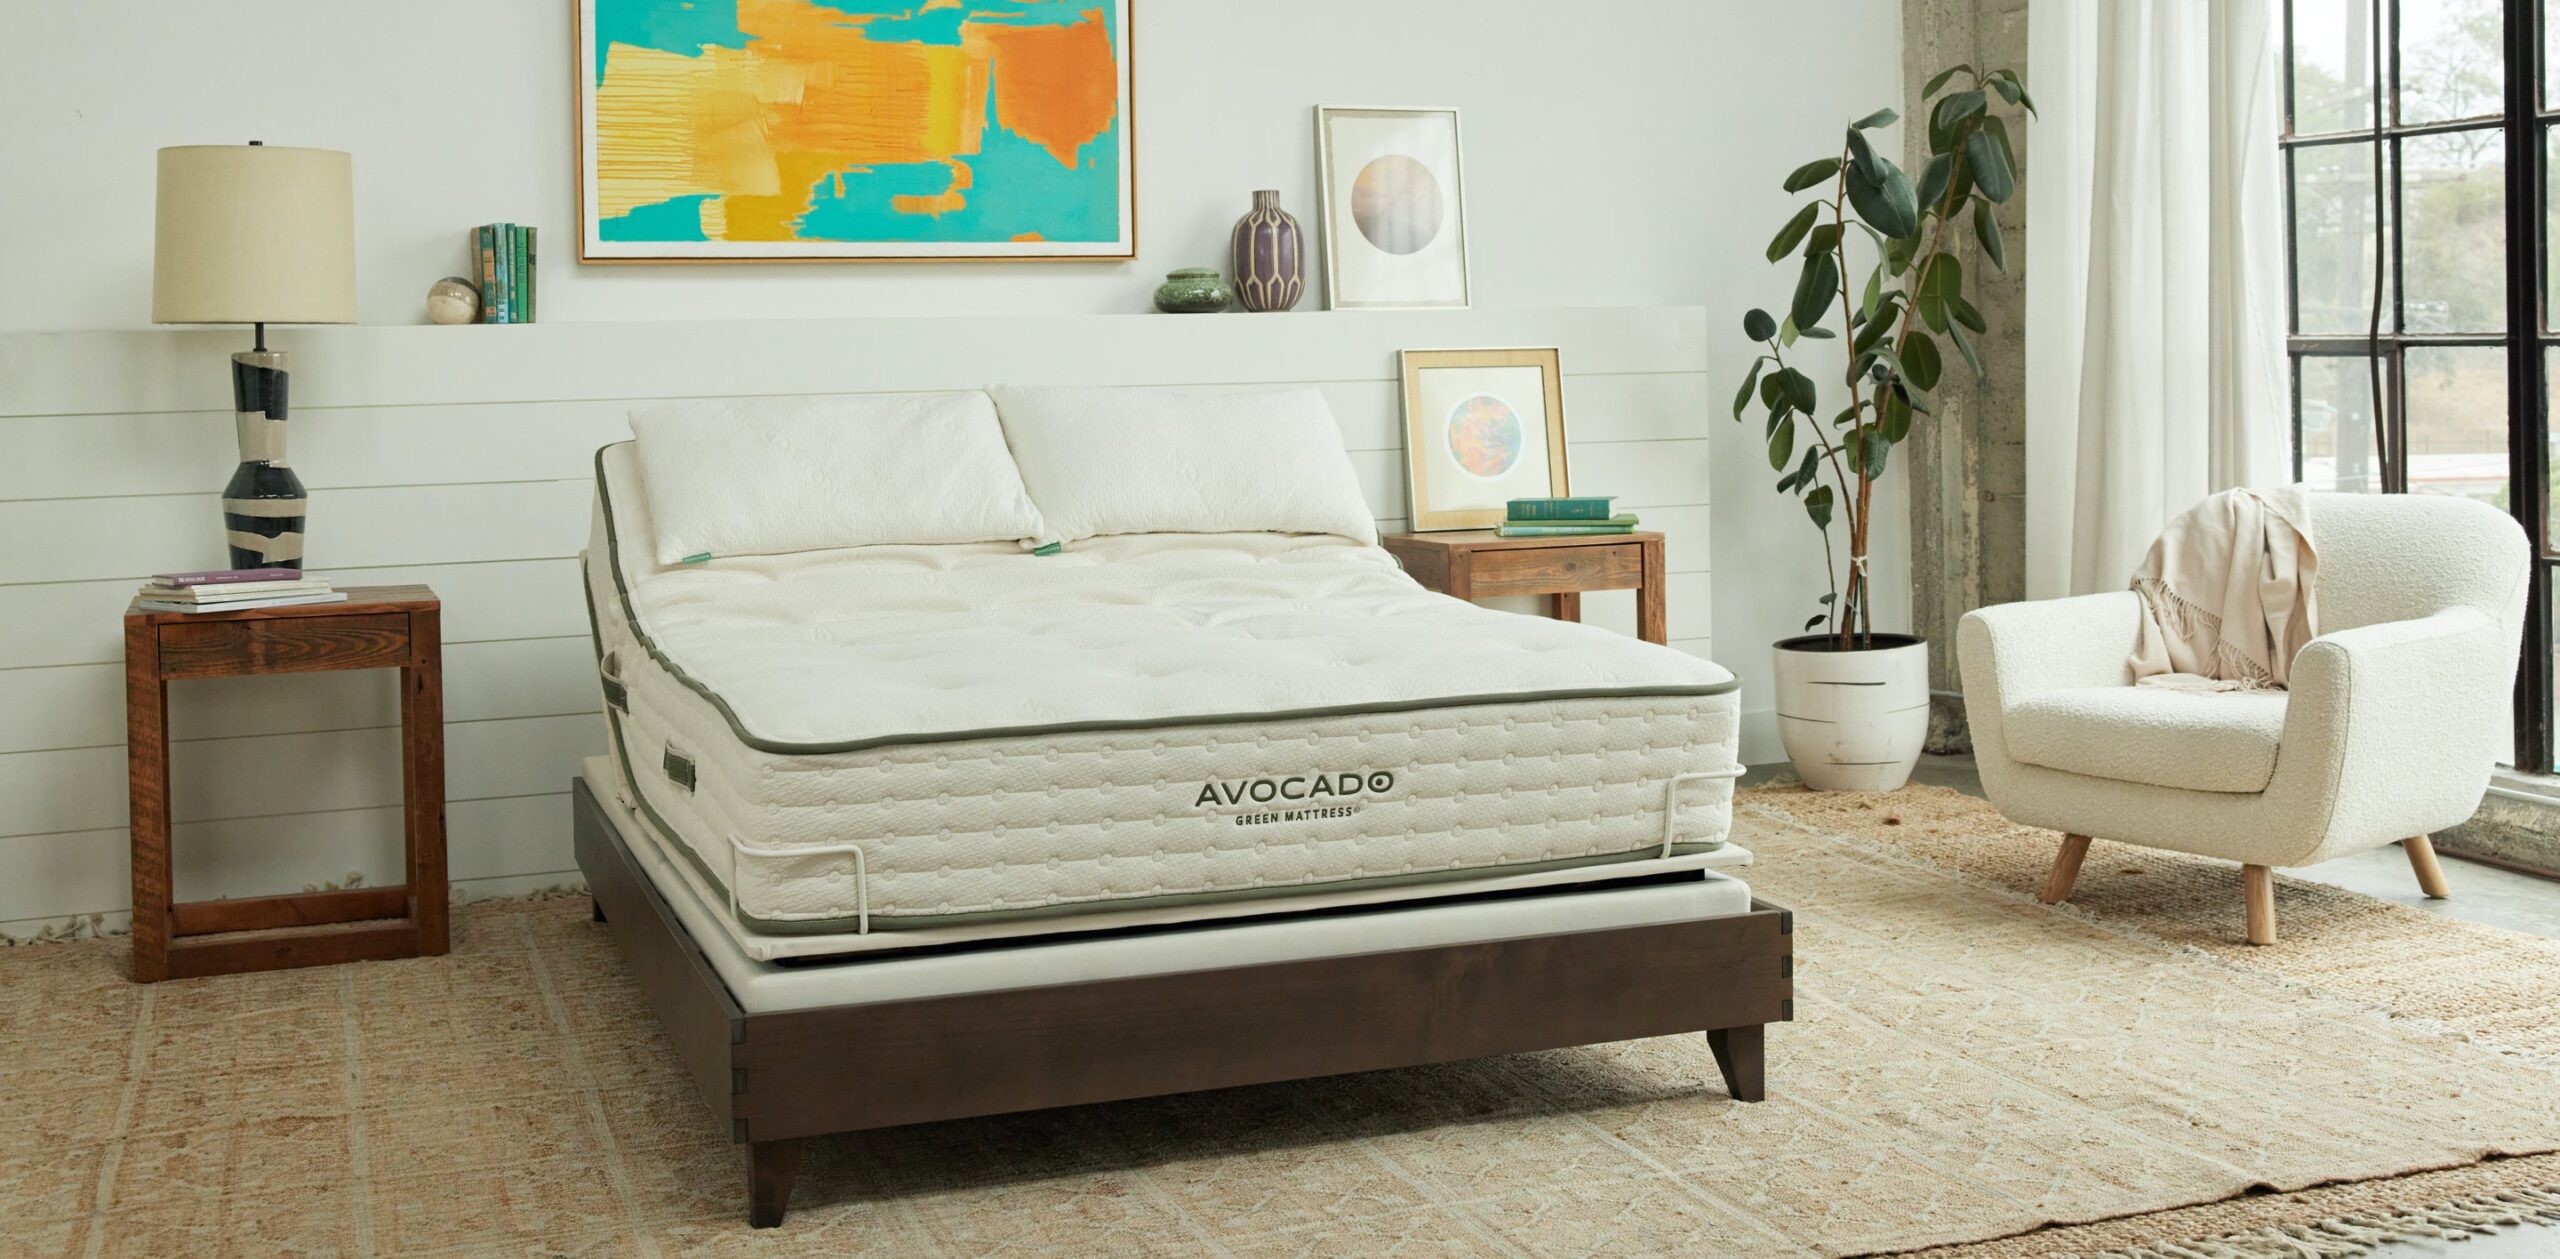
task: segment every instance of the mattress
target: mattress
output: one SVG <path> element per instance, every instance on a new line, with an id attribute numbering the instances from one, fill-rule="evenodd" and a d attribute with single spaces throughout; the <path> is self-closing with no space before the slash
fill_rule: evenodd
<path id="1" fill-rule="evenodd" d="M 1712 662 L 1596 629 L 1477 608 L 1421 589 L 1380 549 L 1339 537 L 1248 534 L 1102 536 L 1044 555 L 1008 543 L 869 547 L 655 566 L 642 485 L 627 445 L 599 452 L 597 510 L 585 571 L 619 785 L 645 826 L 703 883 L 741 936 L 889 937 L 926 929 L 1052 930 L 1101 912 L 1216 915 L 1311 895 L 1416 896 L 1489 880 L 1618 878 L 1646 864 L 1692 865 L 1724 844 L 1739 724 L 1733 676 Z"/>
<path id="2" fill-rule="evenodd" d="M 768 943 L 808 948 L 810 936 L 770 942 L 740 931 L 691 865 L 674 857 L 618 793 L 618 773 L 606 758 L 590 758 L 582 777 L 634 859 L 745 1013 L 764 1013 L 993 991 L 1704 919 L 1749 912 L 1752 895 L 1746 883 L 1720 870 L 1702 868 L 1640 881 L 1616 880 L 1359 905 L 1323 906 L 1299 897 L 1288 902 L 1296 912 L 1181 924 L 1125 922 L 1107 930 L 1093 927 L 1103 916 L 1080 920 L 1078 933 L 1011 941 L 1002 947 L 909 948 L 889 955 L 799 962 L 775 960 L 763 951 Z M 1719 858 L 1748 856 L 1729 844 Z"/>

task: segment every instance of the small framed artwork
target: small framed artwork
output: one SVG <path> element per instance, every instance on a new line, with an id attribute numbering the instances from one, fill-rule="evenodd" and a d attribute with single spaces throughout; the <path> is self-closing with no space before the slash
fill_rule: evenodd
<path id="1" fill-rule="evenodd" d="M 1503 521 L 1511 498 L 1568 495 L 1569 489 L 1559 351 L 1545 349 L 1407 350 L 1400 354 L 1411 528 L 1419 531 L 1491 528 Z"/>
<path id="2" fill-rule="evenodd" d="M 1329 309 L 1462 308 L 1471 304 L 1458 112 L 1448 108 L 1382 108 L 1318 106 L 1316 112 L 1323 252 Z"/>
<path id="3" fill-rule="evenodd" d="M 930 260 L 1127 260 L 1136 256 L 1130 0 L 944 0 L 896 5 L 833 5 L 820 0 L 573 0 L 582 262 Z"/>

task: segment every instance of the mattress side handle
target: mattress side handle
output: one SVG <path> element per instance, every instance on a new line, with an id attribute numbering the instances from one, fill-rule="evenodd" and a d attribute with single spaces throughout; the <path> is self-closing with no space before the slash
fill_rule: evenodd
<path id="1" fill-rule="evenodd" d="M 733 833 L 727 837 L 733 853 L 731 876 L 727 882 L 729 908 L 734 919 L 739 914 L 737 860 L 740 856 L 763 858 L 798 858 L 850 854 L 854 859 L 854 869 L 857 882 L 857 934 L 869 934 L 869 909 L 867 859 L 861 844 L 849 843 L 788 848 L 761 848 L 749 845 Z"/>
<path id="2" fill-rule="evenodd" d="M 628 685 L 622 680 L 619 664 L 619 649 L 605 652 L 599 663 L 601 687 L 607 703 L 613 708 L 626 713 L 630 711 Z"/>
<path id="3" fill-rule="evenodd" d="M 1665 860 L 1674 856 L 1678 832 L 1679 791 L 1683 783 L 1699 780 L 1725 780 L 1740 779 L 1747 771 L 1743 766 L 1736 765 L 1725 769 L 1688 772 L 1674 775 L 1665 780 L 1665 813 L 1664 836 L 1661 855 Z"/>

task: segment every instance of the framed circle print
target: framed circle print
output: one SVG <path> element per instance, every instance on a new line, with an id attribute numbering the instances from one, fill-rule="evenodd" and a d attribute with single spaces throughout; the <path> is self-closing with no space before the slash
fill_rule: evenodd
<path id="1" fill-rule="evenodd" d="M 1407 350 L 1400 353 L 1411 529 L 1419 531 L 1489 528 L 1502 522 L 1511 498 L 1567 495 L 1569 487 L 1558 349 Z"/>
<path id="2" fill-rule="evenodd" d="M 1464 197 L 1457 110 L 1444 108 L 1318 107 L 1316 111 L 1322 236 L 1329 309 L 1460 308 L 1470 305 Z"/>

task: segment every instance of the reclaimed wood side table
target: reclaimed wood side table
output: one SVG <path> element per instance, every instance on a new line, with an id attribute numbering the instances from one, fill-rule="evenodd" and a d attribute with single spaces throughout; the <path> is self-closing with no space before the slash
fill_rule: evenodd
<path id="1" fill-rule="evenodd" d="M 439 600 L 424 586 L 347 588 L 345 602 L 206 613 L 155 612 L 130 605 L 124 617 L 133 895 L 132 978 L 138 982 L 336 963 L 445 954 L 449 943 Z M 404 789 L 405 885 L 180 903 L 172 892 L 167 683 L 182 679 L 370 668 L 400 669 Z"/>
<path id="2" fill-rule="evenodd" d="M 1384 535 L 1380 544 L 1397 557 L 1407 573 L 1426 588 L 1463 599 L 1521 595 L 1548 595 L 1553 619 L 1579 621 L 1581 595 L 1588 591 L 1635 589 L 1637 600 L 1637 635 L 1646 642 L 1667 645 L 1664 534 L 1647 531 L 1606 535 L 1503 538 L 1491 529 Z"/>

